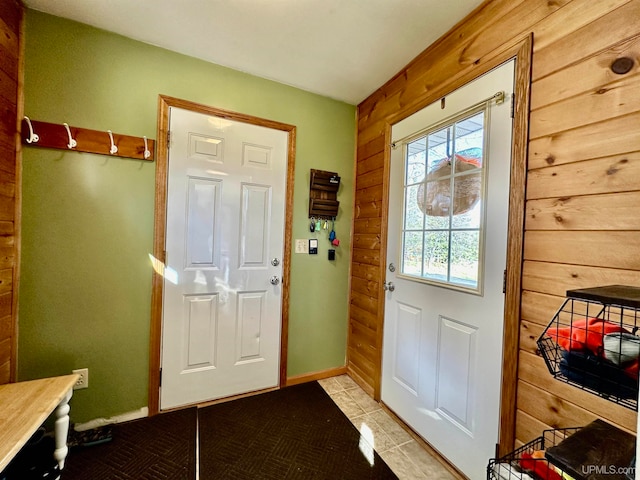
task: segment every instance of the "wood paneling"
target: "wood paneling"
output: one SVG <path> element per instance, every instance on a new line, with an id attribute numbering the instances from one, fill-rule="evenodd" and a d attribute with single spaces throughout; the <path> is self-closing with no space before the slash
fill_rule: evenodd
<path id="1" fill-rule="evenodd" d="M 535 338 L 560 306 L 568 289 L 618 283 L 640 286 L 640 223 L 637 212 L 640 202 L 640 32 L 640 0 L 566 0 L 550 2 L 541 0 L 488 0 L 358 106 L 358 124 L 354 235 L 352 278 L 350 321 L 356 327 L 377 330 L 378 344 L 365 348 L 363 332 L 351 333 L 348 343 L 348 371 L 377 396 L 379 388 L 384 295 L 366 295 L 376 284 L 380 290 L 385 276 L 387 195 L 389 166 L 388 137 L 390 126 L 471 79 L 526 36 L 533 33 L 530 140 L 526 139 L 526 125 L 516 125 L 528 153 L 528 169 L 521 175 L 526 178 L 526 201 L 512 202 L 524 196 L 524 181 L 510 200 L 512 208 L 523 210 L 520 232 L 509 231 L 516 240 L 510 253 L 515 259 L 519 249 L 524 256 L 521 273 L 519 266 L 510 273 L 509 288 L 516 289 L 518 305 L 509 305 L 522 321 L 520 330 L 506 340 L 509 345 L 520 345 L 519 359 L 511 358 L 503 368 L 517 368 L 517 382 L 503 386 L 502 404 L 518 390 L 516 412 L 508 412 L 501 420 L 501 444 L 506 437 L 522 443 L 540 435 L 542 429 L 555 425 L 572 426 L 598 416 L 635 432 L 636 413 L 552 378 L 541 357 L 535 355 Z M 612 61 L 625 55 L 635 59 L 633 70 L 621 76 L 610 71 Z"/>
<path id="2" fill-rule="evenodd" d="M 599 158 L 637 151 L 640 144 L 640 131 L 637 127 L 640 122 L 640 113 L 632 114 L 563 132 L 559 132 L 552 135 L 533 140 L 529 144 L 529 168 L 532 169 L 596 158 Z"/>
<path id="3" fill-rule="evenodd" d="M 17 291 L 19 275 L 20 191 L 20 151 L 18 118 L 22 115 L 22 5 L 14 0 L 0 0 L 0 55 L 2 59 L 0 70 L 0 168 L 2 172 L 0 179 L 0 339 L 0 383 L 7 383 L 15 380 L 17 317 Z"/>
<path id="4" fill-rule="evenodd" d="M 529 173 L 527 195 L 529 199 L 556 197 L 561 196 L 569 200 L 576 195 L 589 195 L 616 192 L 631 192 L 637 189 L 636 180 L 640 174 L 640 151 L 626 154 L 566 164 L 533 170 Z"/>
<path id="5" fill-rule="evenodd" d="M 526 229 L 531 230 L 640 230 L 640 215 L 638 215 L 638 206 L 640 206 L 640 192 L 636 191 L 631 192 L 599 195 L 557 197 L 528 201 L 526 211 Z M 594 222 L 594 218 L 599 218 L 599 222 Z M 632 182 L 628 182 L 631 188 Z"/>

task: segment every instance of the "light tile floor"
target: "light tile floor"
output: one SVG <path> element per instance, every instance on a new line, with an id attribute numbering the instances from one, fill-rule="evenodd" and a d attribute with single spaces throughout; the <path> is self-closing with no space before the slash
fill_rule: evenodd
<path id="1" fill-rule="evenodd" d="M 320 384 L 361 433 L 362 449 L 365 454 L 367 447 L 372 447 L 382 458 L 401 480 L 456 480 L 454 476 L 435 458 L 420 446 L 404 429 L 347 375 L 343 375 L 321 380 Z"/>

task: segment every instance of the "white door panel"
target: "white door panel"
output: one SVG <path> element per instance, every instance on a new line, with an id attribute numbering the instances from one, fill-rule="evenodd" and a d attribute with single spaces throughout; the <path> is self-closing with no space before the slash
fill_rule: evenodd
<path id="1" fill-rule="evenodd" d="M 169 152 L 167 203 L 166 266 L 163 307 L 161 408 L 165 409 L 276 386 L 279 379 L 281 316 L 281 286 L 270 283 L 273 276 L 279 283 L 282 273 L 286 173 L 288 142 L 288 132 L 170 107 L 171 142 Z M 281 261 L 276 267 L 270 263 L 274 257 Z"/>
<path id="2" fill-rule="evenodd" d="M 387 271 L 386 281 L 394 284 L 395 290 L 386 292 L 381 395 L 383 401 L 438 451 L 471 479 L 485 478 L 487 461 L 493 456 L 498 439 L 504 310 L 503 275 L 506 264 L 506 252 L 512 121 L 510 117 L 510 100 L 514 83 L 514 60 L 447 96 L 444 109 L 439 101 L 391 127 L 394 145 L 391 154 L 387 264 L 393 263 L 397 269 Z M 484 118 L 482 166 L 485 170 L 481 188 L 483 194 L 470 221 L 478 242 L 477 259 L 469 264 L 477 268 L 475 280 L 454 282 L 453 253 L 456 216 L 453 198 L 436 197 L 432 204 L 424 200 L 420 210 L 436 207 L 451 210 L 448 230 L 437 230 L 444 219 L 424 212 L 421 227 L 413 230 L 404 213 L 416 217 L 417 207 L 408 204 L 426 193 L 410 185 L 409 177 L 422 178 L 427 190 L 431 135 L 436 136 L 450 118 L 460 118 L 460 130 L 465 117 L 455 116 L 498 92 L 505 92 L 506 101 L 498 105 L 492 103 L 487 113 L 477 115 Z M 447 268 L 442 275 L 434 274 L 432 259 L 423 252 L 433 245 L 426 240 L 437 235 L 449 235 Z M 425 131 L 425 166 L 416 173 L 405 173 L 405 159 L 421 131 Z M 421 260 L 413 265 L 408 259 L 411 253 L 411 238 L 420 238 Z M 448 151 L 449 171 L 453 172 L 458 160 L 451 160 L 460 150 Z M 456 185 L 452 179 L 449 191 L 455 191 Z M 435 225 L 433 232 L 425 225 Z M 451 286 L 445 284 L 451 276 Z M 465 138 L 459 136 L 460 146 Z"/>

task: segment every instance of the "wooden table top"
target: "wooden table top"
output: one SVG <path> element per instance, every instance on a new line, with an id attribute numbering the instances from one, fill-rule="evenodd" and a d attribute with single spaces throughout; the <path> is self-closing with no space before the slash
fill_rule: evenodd
<path id="1" fill-rule="evenodd" d="M 73 387 L 79 375 L 73 374 L 64 376 L 0 385 L 0 471 L 2 471 L 11 460 L 44 422 L 60 403 L 66 394 Z"/>

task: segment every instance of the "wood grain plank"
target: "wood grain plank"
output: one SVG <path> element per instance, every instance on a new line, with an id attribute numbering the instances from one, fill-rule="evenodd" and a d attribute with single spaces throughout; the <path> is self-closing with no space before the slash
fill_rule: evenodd
<path id="1" fill-rule="evenodd" d="M 377 137 L 370 142 L 362 143 L 358 142 L 357 155 L 357 162 L 361 161 L 373 156 L 377 156 L 384 151 L 385 147 L 384 137 Z"/>
<path id="2" fill-rule="evenodd" d="M 0 270 L 0 294 L 8 292 L 12 292 L 13 284 L 13 269 L 9 268 L 5 268 Z"/>
<path id="3" fill-rule="evenodd" d="M 17 104 L 17 92 L 18 87 L 17 78 L 13 78 L 9 76 L 6 72 L 0 69 L 0 98 L 4 99 L 9 105 L 13 105 L 14 109 Z"/>
<path id="4" fill-rule="evenodd" d="M 11 145 L 4 144 L 0 141 L 0 171 L 2 175 L 2 178 L 6 181 L 15 183 L 15 174 L 16 170 L 15 163 L 15 146 Z"/>
<path id="5" fill-rule="evenodd" d="M 10 310 L 7 315 L 0 317 L 0 341 L 7 339 L 11 340 L 14 334 L 13 319 Z M 0 357 L 6 355 L 9 359 L 11 356 L 11 344 L 9 344 L 9 351 L 2 353 L 0 353 Z M 11 293 L 8 294 L 11 296 Z"/>
<path id="6" fill-rule="evenodd" d="M 375 350 L 376 346 L 376 331 L 366 327 L 362 325 L 357 322 L 350 322 L 349 329 L 349 334 L 355 344 L 355 346 L 359 348 L 360 344 L 365 345 L 371 350 Z"/>
<path id="7" fill-rule="evenodd" d="M 359 234 L 354 234 L 353 243 L 354 248 L 361 249 L 376 250 L 380 248 L 380 241 L 381 239 L 379 234 Z"/>
<path id="8" fill-rule="evenodd" d="M 637 232 L 577 231 L 525 231 L 524 252 L 524 260 L 532 260 L 590 266 L 640 270 L 640 244 Z"/>
<path id="9" fill-rule="evenodd" d="M 541 50 L 558 41 L 575 31 L 593 22 L 603 15 L 612 11 L 619 7 L 628 3 L 633 0 L 600 0 L 596 2 L 589 0 L 574 0 L 563 6 L 556 14 L 547 16 L 546 18 L 534 26 L 534 52 Z"/>
<path id="10" fill-rule="evenodd" d="M 623 76 L 620 80 L 605 85 L 598 88 L 532 111 L 530 118 L 530 138 L 533 139 L 591 124 L 595 124 L 604 121 L 640 111 L 640 74 Z"/>
<path id="11" fill-rule="evenodd" d="M 373 299 L 378 299 L 378 287 L 379 285 L 377 281 L 370 281 L 356 277 L 352 277 L 351 282 L 351 287 L 353 291 L 372 298 Z"/>
<path id="12" fill-rule="evenodd" d="M 526 443 L 535 439 L 542 435 L 544 430 L 553 428 L 519 409 L 516 411 L 516 441 Z"/>
<path id="13" fill-rule="evenodd" d="M 376 331 L 379 329 L 379 325 L 377 315 L 363 309 L 352 303 L 350 306 L 350 322 L 356 322 L 372 330 Z"/>
<path id="14" fill-rule="evenodd" d="M 631 152 L 631 153 L 567 164 L 532 170 L 528 173 L 527 190 L 527 196 L 529 200 L 542 198 L 557 197 L 570 198 L 577 195 L 589 195 L 593 194 L 626 192 L 640 190 L 640 152 Z"/>
<path id="15" fill-rule="evenodd" d="M 638 34 L 637 23 L 628 20 L 640 17 L 640 2 L 631 1 L 602 16 L 572 33 L 567 35 L 536 52 L 532 73 L 532 80 L 534 81 L 551 74 L 567 66 L 618 43 L 621 39 L 626 39 Z"/>
<path id="16" fill-rule="evenodd" d="M 522 317 L 521 324 L 535 324 L 541 327 L 548 325 L 559 309 L 563 304 L 566 298 L 563 296 L 555 296 L 533 292 L 524 291 L 522 298 Z"/>
<path id="17" fill-rule="evenodd" d="M 364 295 L 358 292 L 352 291 L 351 296 L 351 304 L 364 310 L 374 315 L 378 316 L 378 305 L 377 298 L 374 298 L 368 295 Z"/>
<path id="18" fill-rule="evenodd" d="M 640 131 L 637 127 L 640 122 L 640 112 L 589 125 L 529 141 L 529 169 L 532 169 L 584 160 L 604 157 L 637 151 L 640 144 Z"/>
<path id="19" fill-rule="evenodd" d="M 0 3 L 0 17 L 10 32 L 18 32 L 20 27 L 21 18 L 21 14 L 20 5 L 17 1 L 13 0 L 7 0 Z"/>
<path id="20" fill-rule="evenodd" d="M 539 353 L 537 345 L 537 340 L 544 331 L 547 325 L 541 325 L 523 320 L 521 324 L 519 345 L 521 350 L 537 356 Z"/>
<path id="21" fill-rule="evenodd" d="M 378 277 L 378 268 L 375 266 L 356 263 L 353 263 L 351 267 L 351 276 L 361 278 L 367 280 L 372 280 L 376 281 Z"/>
<path id="22" fill-rule="evenodd" d="M 374 355 L 368 348 L 364 347 L 355 338 L 354 340 L 349 342 L 348 349 L 350 361 L 350 364 L 357 366 L 357 369 L 363 373 L 363 375 L 373 380 L 375 375 L 375 364 Z"/>
<path id="23" fill-rule="evenodd" d="M 9 28 L 4 19 L 0 17 L 0 53 L 2 60 L 0 63 L 0 68 L 10 77 L 18 78 L 19 55 L 18 34 L 17 30 L 13 31 Z"/>
<path id="24" fill-rule="evenodd" d="M 11 336 L 8 336 L 1 340 L 0 341 L 0 364 L 10 363 L 11 358 L 11 340 L 12 342 Z"/>
<path id="25" fill-rule="evenodd" d="M 12 292 L 8 292 L 6 293 L 0 294 L 0 317 L 5 317 L 11 315 L 12 307 Z"/>
<path id="26" fill-rule="evenodd" d="M 640 36 L 636 36 L 630 39 L 621 42 L 578 63 L 565 68 L 534 83 L 531 98 L 531 109 L 535 110 L 573 96 L 590 91 L 597 91 L 617 81 L 626 76 L 631 76 L 637 74 L 640 67 L 639 63 L 627 73 L 623 75 L 615 74 L 611 69 L 611 65 L 616 59 L 621 57 L 640 58 Z"/>
<path id="27" fill-rule="evenodd" d="M 353 224 L 354 233 L 367 234 L 379 234 L 381 231 L 381 218 L 361 218 L 359 219 L 354 219 L 354 226 Z"/>
<path id="28" fill-rule="evenodd" d="M 11 362 L 7 362 L 1 365 L 0 366 L 0 384 L 5 384 L 10 382 L 11 380 L 11 370 L 12 372 Z"/>
<path id="29" fill-rule="evenodd" d="M 375 170 L 384 166 L 384 152 L 381 151 L 374 155 L 362 160 L 358 160 L 356 164 L 356 175 L 361 175 L 371 171 Z"/>
<path id="30" fill-rule="evenodd" d="M 361 201 L 358 199 L 356 199 L 354 215 L 355 219 L 368 218 L 380 218 L 382 206 L 380 201 Z"/>
<path id="31" fill-rule="evenodd" d="M 526 382 L 518 382 L 518 408 L 528 415 L 553 428 L 568 428 L 581 427 L 587 425 L 598 417 L 591 412 L 581 408 L 572 403 L 534 386 Z"/>
<path id="32" fill-rule="evenodd" d="M 527 202 L 525 229 L 530 230 L 618 230 L 623 231 L 640 230 L 640 217 L 637 213 L 640 205 L 640 191 L 635 192 L 581 196 L 568 196 L 560 198 L 546 198 Z M 640 161 L 636 161 L 639 168 L 638 174 L 640 179 Z"/>
<path id="33" fill-rule="evenodd" d="M 382 167 L 368 172 L 367 173 L 357 177 L 355 184 L 356 191 L 362 189 L 370 187 L 382 185 L 383 175 L 383 169 Z"/>
<path id="34" fill-rule="evenodd" d="M 353 248 L 352 253 L 352 262 L 379 266 L 380 264 L 380 257 L 381 255 L 379 250 L 372 250 Z"/>
<path id="35" fill-rule="evenodd" d="M 590 266 L 571 265 L 541 261 L 525 261 L 523 267 L 523 298 L 530 291 L 548 294 L 564 298 L 567 290 L 617 284 L 621 284 L 640 287 L 640 272 L 636 270 L 630 270 L 626 268 L 619 269 L 606 267 L 598 268 Z"/>

